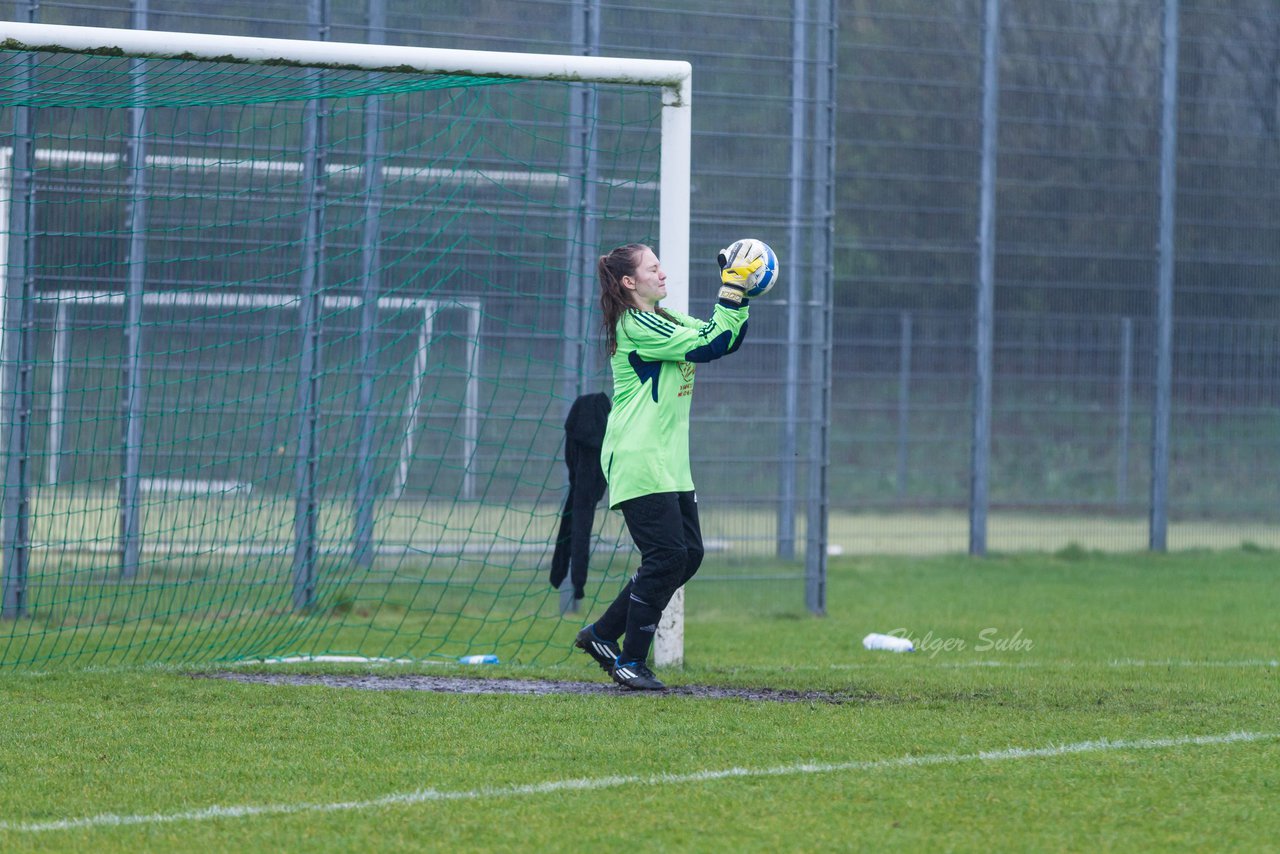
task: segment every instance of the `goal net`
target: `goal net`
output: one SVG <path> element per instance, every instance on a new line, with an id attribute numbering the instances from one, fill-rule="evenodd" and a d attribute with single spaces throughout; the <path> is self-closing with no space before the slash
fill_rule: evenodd
<path id="1" fill-rule="evenodd" d="M 674 285 L 687 279 L 689 74 L 686 63 L 456 51 L 1 23 L 0 118 L 9 134 L 0 151 L 0 322 L 2 326 L 3 580 L 0 665 L 120 664 L 330 655 L 426 660 L 492 653 L 505 662 L 544 662 L 566 657 L 573 634 L 547 575 L 568 487 L 563 453 L 565 413 L 579 395 L 608 389 L 594 308 L 594 261 L 602 247 L 635 240 L 658 244 Z M 634 567 L 633 551 L 615 514 L 598 514 L 584 613 L 613 596 Z"/>

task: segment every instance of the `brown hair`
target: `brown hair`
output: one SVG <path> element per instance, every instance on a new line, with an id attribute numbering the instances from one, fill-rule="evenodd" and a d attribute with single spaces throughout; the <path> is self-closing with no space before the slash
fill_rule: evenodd
<path id="1" fill-rule="evenodd" d="M 602 323 L 605 339 L 605 348 L 608 356 L 613 356 L 617 350 L 617 325 L 627 310 L 637 308 L 631 293 L 622 283 L 623 278 L 629 276 L 634 277 L 644 251 L 651 248 L 644 244 L 630 243 L 618 247 L 599 257 L 597 268 L 600 285 L 600 303 L 603 317 Z M 659 307 L 657 313 L 670 320 L 675 320 Z"/>

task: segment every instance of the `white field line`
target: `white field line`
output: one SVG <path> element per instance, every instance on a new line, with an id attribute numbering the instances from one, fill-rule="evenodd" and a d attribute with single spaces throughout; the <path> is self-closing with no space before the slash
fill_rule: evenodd
<path id="1" fill-rule="evenodd" d="M 1002 668 L 1020 669 L 1033 668 L 1066 668 L 1099 666 L 1116 668 L 1280 668 L 1280 659 L 1199 660 L 1187 659 L 1116 659 L 1101 662 L 1061 661 L 1017 661 L 983 660 L 968 662 L 938 662 L 936 666 L 941 669 Z M 839 663 L 823 665 L 798 665 L 791 669 L 799 670 L 850 670 L 879 668 L 893 666 L 897 661 L 896 656 L 882 661 L 857 663 Z M 736 669 L 752 669 L 748 667 Z"/>
<path id="2" fill-rule="evenodd" d="M 1264 667 L 1276 668 L 1280 666 L 1280 660 L 1272 659 L 1216 660 L 1203 661 L 1189 660 L 1153 660 L 1131 659 L 1119 659 L 1108 662 L 1108 666 L 1117 667 Z"/>
<path id="3" fill-rule="evenodd" d="M 781 777 L 926 767 L 974 762 L 998 762 L 1119 751 L 1164 749 L 1188 746 L 1210 746 L 1280 740 L 1280 732 L 1235 732 L 1227 734 L 1122 740 L 1104 739 L 1033 748 L 1015 748 L 962 754 L 937 754 L 835 763 L 799 763 L 763 768 L 732 768 L 685 773 L 642 776 L 614 776 L 545 781 L 540 783 L 461 790 L 422 789 L 411 792 L 391 794 L 372 799 L 323 803 L 290 803 L 237 806 L 214 806 L 181 812 L 126 815 L 112 814 L 38 822 L 0 821 L 0 831 L 35 833 L 66 830 L 298 814 L 355 811 L 428 803 L 485 800 L 578 791 L 592 791 L 625 786 L 664 786 L 694 784 L 730 779 Z"/>

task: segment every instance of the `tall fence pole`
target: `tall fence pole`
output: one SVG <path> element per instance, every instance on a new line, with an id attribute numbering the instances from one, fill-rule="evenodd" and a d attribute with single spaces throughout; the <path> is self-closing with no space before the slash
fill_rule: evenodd
<path id="1" fill-rule="evenodd" d="M 969 554 L 984 555 L 987 550 L 990 462 L 993 353 L 996 179 L 996 159 L 998 135 L 998 99 L 1000 48 L 1000 0 L 986 0 L 985 8 L 982 112 L 982 137 L 978 247 L 978 279 L 975 318 L 975 344 L 972 444 L 970 482 Z"/>
<path id="2" fill-rule="evenodd" d="M 319 502 L 316 490 L 317 474 L 317 446 L 319 421 L 321 309 L 323 243 L 322 239 L 325 195 L 324 120 L 320 101 L 323 70 L 310 71 L 316 89 L 305 105 L 303 133 L 303 190 L 306 200 L 299 288 L 299 321 L 300 333 L 299 378 L 297 394 L 298 444 L 295 461 L 296 502 L 295 506 L 292 604 L 296 610 L 313 605 L 317 581 L 316 575 Z M 313 36 L 318 40 L 328 40 L 328 0 L 310 0 L 309 11 Z"/>
<path id="3" fill-rule="evenodd" d="M 1120 361 L 1118 381 L 1119 387 L 1119 412 L 1116 476 L 1116 502 L 1123 508 L 1128 502 L 1128 476 L 1130 452 L 1130 431 L 1132 403 L 1133 349 L 1133 324 L 1131 318 L 1125 316 L 1121 319 L 1120 336 Z"/>
<path id="4" fill-rule="evenodd" d="M 122 367 L 122 468 L 119 489 L 119 543 L 120 573 L 122 578 L 134 578 L 138 572 L 141 547 L 140 518 L 140 480 L 142 447 L 144 382 L 141 361 L 144 334 L 142 316 L 145 290 L 148 216 L 146 158 L 146 62 L 139 59 L 131 59 L 130 69 L 133 103 L 128 112 L 129 134 L 126 141 L 127 149 L 128 224 L 129 242 L 124 310 L 124 359 Z M 133 0 L 132 25 L 134 29 L 148 29 L 148 0 Z"/>
<path id="5" fill-rule="evenodd" d="M 567 260 L 568 284 L 564 306 L 562 344 L 563 382 L 563 412 L 566 417 L 574 399 L 589 391 L 595 360 L 591 331 L 592 306 L 595 302 L 595 260 L 601 252 L 597 212 L 598 165 L 597 132 L 598 92 L 593 84 L 574 84 L 569 94 L 571 108 L 567 136 L 569 143 L 565 209 L 569 210 Z M 578 0 L 572 12 L 573 51 L 579 55 L 592 56 L 599 54 L 601 19 L 600 0 Z M 560 587 L 560 611 L 566 614 L 576 607 L 572 579 L 566 577 Z"/>
<path id="6" fill-rule="evenodd" d="M 3 502 L 0 509 L 3 513 L 3 591 L 0 600 L 0 618 L 17 619 L 26 614 L 30 543 L 30 426 L 33 404 L 35 278 L 34 273 L 34 120 L 32 108 L 18 105 L 13 111 L 12 150 L 0 155 L 0 183 L 8 192 L 0 194 L 0 208 L 7 221 L 0 232 L 6 242 L 0 306 L 0 409 L 3 414 Z M 12 87 L 18 92 L 29 92 L 36 59 L 29 53 L 18 59 Z M 28 18 L 35 20 L 37 5 L 28 3 Z"/>
<path id="7" fill-rule="evenodd" d="M 358 393 L 359 414 L 352 558 L 357 565 L 368 566 L 372 563 L 375 520 L 375 496 L 374 435 L 376 428 L 373 405 L 378 360 L 376 343 L 381 257 L 379 237 L 383 195 L 383 179 L 381 165 L 381 95 L 366 96 L 364 107 L 363 194 L 364 200 L 361 257 L 359 340 L 360 354 L 360 379 Z M 372 45 L 385 43 L 386 21 L 385 0 L 368 0 L 367 38 Z"/>
<path id="8" fill-rule="evenodd" d="M 777 513 L 777 557 L 784 559 L 795 557 L 797 510 L 797 478 L 801 329 L 804 294 L 798 287 L 788 287 L 787 292 L 787 311 L 783 418 L 781 435 L 779 483 L 779 501 Z M 804 134 L 808 110 L 807 97 L 807 31 L 809 27 L 808 0 L 793 0 L 790 173 L 788 247 L 792 261 L 791 274 L 793 282 L 799 282 L 798 263 L 803 251 L 803 211 L 806 207 L 804 187 L 806 153 L 804 143 Z"/>
<path id="9" fill-rule="evenodd" d="M 826 598 L 829 495 L 830 434 L 832 379 L 834 276 L 833 270 L 835 205 L 837 28 L 836 0 L 819 0 L 815 17 L 816 48 L 815 57 L 813 184 L 815 213 L 812 245 L 811 306 L 813 345 L 810 350 L 811 371 L 809 460 L 805 557 L 806 605 L 811 614 L 826 614 Z"/>
<path id="10" fill-rule="evenodd" d="M 911 391 L 913 320 L 911 312 L 905 310 L 900 315 L 898 398 L 897 427 L 897 455 L 896 478 L 898 500 L 905 500 L 908 493 L 910 426 L 911 405 L 910 396 Z"/>
<path id="11" fill-rule="evenodd" d="M 1168 502 L 1172 384 L 1173 297 L 1175 254 L 1174 244 L 1177 142 L 1177 93 L 1179 22 L 1177 0 L 1164 0 L 1162 107 L 1158 273 L 1156 304 L 1155 381 L 1152 428 L 1149 541 L 1150 551 L 1167 550 L 1168 518 Z"/>
<path id="12" fill-rule="evenodd" d="M 565 304 L 562 353 L 565 375 L 563 384 L 565 415 L 575 397 L 589 391 L 589 381 L 594 373 L 595 356 L 591 344 L 591 308 L 595 301 L 595 259 L 600 252 L 597 213 L 598 170 L 597 133 L 598 92 L 594 84 L 575 84 L 570 90 L 571 109 L 568 130 L 567 208 L 572 212 L 569 226 L 567 260 L 569 278 Z M 573 51 L 578 55 L 594 56 L 599 54 L 601 17 L 600 0 L 578 0 L 572 14 Z"/>

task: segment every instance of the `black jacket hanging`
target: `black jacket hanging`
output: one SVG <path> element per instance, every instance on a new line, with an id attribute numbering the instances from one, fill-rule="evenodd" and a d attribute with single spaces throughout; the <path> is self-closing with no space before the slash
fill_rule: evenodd
<path id="1" fill-rule="evenodd" d="M 588 574 L 595 508 L 606 492 L 606 482 L 601 465 L 600 454 L 611 403 L 606 393 L 594 393 L 579 396 L 570 408 L 565 424 L 565 460 L 569 474 L 569 487 L 561 518 L 550 570 L 550 585 L 558 590 L 567 576 L 572 580 L 574 601 L 583 598 Z"/>

